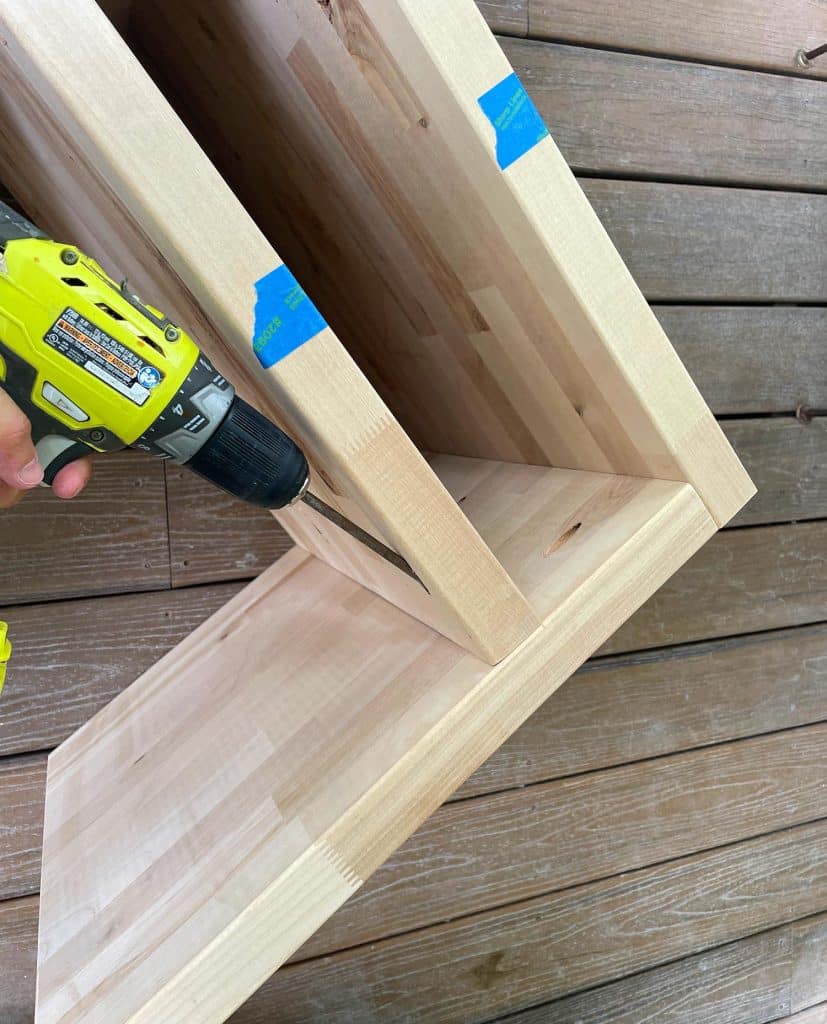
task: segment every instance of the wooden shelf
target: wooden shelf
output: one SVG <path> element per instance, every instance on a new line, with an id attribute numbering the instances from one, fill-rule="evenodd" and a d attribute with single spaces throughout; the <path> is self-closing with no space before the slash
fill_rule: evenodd
<path id="1" fill-rule="evenodd" d="M 277 513 L 297 546 L 60 747 L 48 760 L 36 1024 L 219 1024 L 295 950 L 430 813 L 755 491 L 471 0 L 175 0 L 107 0 L 123 38 L 93 0 L 6 0 L 0 9 L 1 179 L 52 236 L 78 244 L 191 331 L 222 372 L 302 443 L 311 462 L 314 492 L 403 557 L 415 579 L 304 505 Z M 279 358 L 264 359 L 256 309 L 262 283 L 287 274 L 282 256 L 324 318 Z"/>
<path id="2" fill-rule="evenodd" d="M 249 586 L 49 757 L 41 904 L 38 1023 L 188 1021 L 195 1005 L 199 1021 L 221 1021 L 301 945 L 391 852 L 716 529 L 692 488 L 685 484 L 623 480 L 619 487 L 604 476 L 440 457 L 437 467 L 543 613 L 544 626 L 494 669 L 307 553 L 295 549 Z M 572 515 L 585 533 L 544 556 Z M 594 542 L 601 556 L 585 555 Z"/>

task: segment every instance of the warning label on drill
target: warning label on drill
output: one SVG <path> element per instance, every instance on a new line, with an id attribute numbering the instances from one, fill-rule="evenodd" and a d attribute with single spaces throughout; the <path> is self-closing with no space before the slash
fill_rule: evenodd
<path id="1" fill-rule="evenodd" d="M 152 391 L 164 377 L 161 371 L 72 308 L 68 306 L 43 338 L 47 343 L 75 363 L 139 406 L 145 403 Z"/>

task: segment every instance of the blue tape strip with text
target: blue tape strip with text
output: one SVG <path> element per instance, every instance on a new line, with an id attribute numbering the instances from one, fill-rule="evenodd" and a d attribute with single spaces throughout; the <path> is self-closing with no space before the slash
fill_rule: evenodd
<path id="1" fill-rule="evenodd" d="M 478 103 L 494 128 L 496 135 L 496 155 L 500 169 L 506 169 L 550 133 L 540 115 L 516 74 L 512 73 L 480 97 Z"/>
<path id="2" fill-rule="evenodd" d="M 294 277 L 286 265 L 281 265 L 255 283 L 256 301 L 254 315 L 253 348 L 258 359 L 265 368 L 272 366 L 324 329 L 327 325 L 324 319 Z"/>

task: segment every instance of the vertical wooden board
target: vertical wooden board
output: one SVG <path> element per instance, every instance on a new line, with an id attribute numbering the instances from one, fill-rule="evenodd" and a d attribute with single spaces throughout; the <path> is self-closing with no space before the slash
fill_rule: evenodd
<path id="1" fill-rule="evenodd" d="M 530 35 L 641 52 L 658 53 L 708 62 L 748 66 L 820 78 L 827 76 L 825 62 L 816 60 L 805 68 L 796 61 L 798 49 L 813 49 L 827 39 L 827 13 L 819 0 L 786 0 L 782 3 L 766 3 L 759 0 L 695 0 L 679 4 L 664 0 L 623 0 L 609 4 L 598 4 L 590 0 L 529 0 Z"/>
<path id="2" fill-rule="evenodd" d="M 79 596 L 169 587 L 170 578 L 163 463 L 130 451 L 96 459 L 91 484 L 73 501 L 61 501 L 48 489 L 38 488 L 12 509 L 2 512 L 2 573 L 0 577 L 0 604 L 10 604 Z"/>
<path id="3" fill-rule="evenodd" d="M 234 157 L 253 137 L 273 155 L 260 162 L 243 195 L 272 236 L 294 238 L 292 252 L 308 266 L 324 263 L 330 308 L 336 293 L 347 314 L 336 325 L 415 438 L 432 450 L 692 482 L 721 523 L 748 497 L 750 485 L 549 137 L 501 168 L 481 99 L 512 72 L 473 4 L 336 2 L 326 7 L 330 23 L 315 3 L 293 0 L 274 11 L 262 0 L 252 0 L 241 9 L 213 0 L 206 30 L 201 5 L 186 3 L 145 11 L 139 37 L 151 56 L 154 45 L 187 47 L 192 59 L 162 64 L 183 109 L 196 110 L 200 131 L 227 175 L 242 180 Z M 308 188 L 324 180 L 332 212 L 322 219 L 330 237 L 300 233 L 296 209 L 309 216 Z M 217 78 L 234 101 L 215 117 L 209 93 Z M 378 359 L 388 336 L 400 347 L 393 360 Z M 242 50 L 255 70 L 229 63 L 226 54 Z M 365 273 L 365 251 L 379 259 L 373 273 Z M 282 40 L 292 31 L 300 34 L 292 50 Z M 656 388 L 648 368 L 656 362 L 660 369 Z M 160 18 L 166 30 L 151 36 Z"/>
<path id="4" fill-rule="evenodd" d="M 279 268 L 281 261 L 93 1 L 79 0 L 71 5 L 46 0 L 35 16 L 27 0 L 12 0 L 3 7 L 0 25 L 4 38 L 0 76 L 6 98 L 0 122 L 15 144 L 0 164 L 13 191 L 31 193 L 26 167 L 36 165 L 38 208 L 52 211 L 54 221 L 77 226 L 82 210 L 88 220 L 75 237 L 80 241 L 107 236 L 118 256 L 113 265 L 145 267 L 148 279 L 164 278 L 164 294 L 177 289 L 202 311 L 196 319 L 206 327 L 199 340 L 229 378 L 247 389 L 299 439 L 321 476 L 324 496 L 374 523 L 412 566 L 430 595 L 423 601 L 418 587 L 414 611 L 493 663 L 513 648 L 538 625 L 527 605 L 329 328 L 325 327 L 266 370 L 253 352 L 256 285 Z M 385 562 L 364 582 L 404 604 L 400 570 Z M 324 520 L 314 526 L 335 549 L 347 553 L 359 542 Z M 291 46 L 289 32 L 279 45 Z M 66 38 L 78 40 L 67 49 Z"/>

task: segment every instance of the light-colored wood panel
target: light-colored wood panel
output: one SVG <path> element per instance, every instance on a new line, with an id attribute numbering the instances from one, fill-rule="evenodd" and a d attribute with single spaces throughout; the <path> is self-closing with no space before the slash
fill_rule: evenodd
<path id="1" fill-rule="evenodd" d="M 748 66 L 823 78 L 827 72 L 824 61 L 814 61 L 806 70 L 797 63 L 796 56 L 799 49 L 811 50 L 827 39 L 827 13 L 819 0 L 787 0 L 783 3 L 766 3 L 761 0 L 692 0 L 678 5 L 664 0 L 623 0 L 609 4 L 597 4 L 589 0 L 529 0 L 530 34 L 534 36 L 691 58 L 695 60 Z"/>
<path id="2" fill-rule="evenodd" d="M 9 663 L 0 708 L 0 755 L 50 749 L 65 739 L 198 626 L 207 617 L 220 609 L 240 588 L 239 583 L 215 586 L 18 606 L 0 609 L 0 619 L 9 623 L 9 636 L 13 639 L 14 653 Z"/>
<path id="3" fill-rule="evenodd" d="M 827 247 L 800 243 L 812 236 L 813 227 L 827 220 L 827 195 L 704 186 L 592 179 L 581 182 L 585 192 L 644 293 L 651 299 L 678 302 L 682 300 L 827 303 Z"/>
<path id="4" fill-rule="evenodd" d="M 715 526 L 691 488 L 685 486 L 628 541 L 620 553 L 625 571 L 597 571 L 546 619 L 543 629 L 493 670 L 319 562 L 291 551 L 51 756 L 46 811 L 39 976 L 39 1021 L 187 1020 L 195 1001 L 203 1021 L 220 1021 L 325 920 L 426 816 L 582 662 L 594 645 L 711 534 Z M 86 922 L 72 912 L 80 892 L 101 910 Z M 191 821 L 172 812 L 195 792 L 204 794 Z M 248 945 L 266 936 L 266 952 L 251 960 Z"/>
<path id="5" fill-rule="evenodd" d="M 0 576 L 0 603 L 7 604 L 97 594 L 169 587 L 170 577 L 163 466 L 161 462 L 133 452 L 123 452 L 96 459 L 92 483 L 73 501 L 61 501 L 47 488 L 38 488 L 11 510 L 2 511 L 2 572 Z"/>
<path id="6" fill-rule="evenodd" d="M 721 525 L 747 497 L 749 485 L 549 136 L 503 170 L 496 157 L 492 129 L 479 100 L 512 70 L 473 5 L 336 0 L 323 11 L 307 0 L 293 0 L 274 9 L 263 0 L 240 7 L 213 0 L 207 6 L 193 2 L 147 5 L 134 25 L 138 38 L 222 170 L 292 263 L 319 278 L 319 302 L 379 391 L 421 447 L 454 454 L 685 481 L 693 485 Z M 250 172 L 234 158 L 254 141 L 259 158 Z M 218 87 L 226 101 L 217 111 L 212 96 Z M 654 362 L 659 366 L 658 387 L 648 369 Z M 294 47 L 283 41 L 291 32 L 299 35 Z M 187 61 L 169 59 L 184 50 Z M 227 59 L 243 51 L 245 62 Z"/>
<path id="7" fill-rule="evenodd" d="M 820 793 L 827 764 L 827 726 L 817 725 L 793 732 L 746 740 L 545 784 L 444 806 L 431 817 L 300 951 L 298 957 L 317 956 L 509 903 L 749 838 L 827 816 L 827 795 Z M 814 956 L 824 958 L 825 934 L 810 943 Z"/>
<path id="8" fill-rule="evenodd" d="M 827 568 L 823 555 L 827 541 L 827 523 L 818 521 L 790 526 L 746 528 L 717 536 L 672 579 L 600 649 L 604 653 L 645 648 L 825 620 L 827 608 Z"/>
<path id="9" fill-rule="evenodd" d="M 423 1018 L 436 1024 L 469 1024 L 486 1020 L 610 981 L 823 911 L 827 902 L 827 824 L 821 822 L 767 836 L 465 918 L 334 955 L 285 967 L 232 1020 L 234 1024 L 262 1024 L 276 1016 L 284 1024 L 297 1024 L 316 1017 L 334 1024 L 344 1024 L 355 1018 L 366 1024 L 395 1024 Z"/>
<path id="10" fill-rule="evenodd" d="M 707 402 L 716 414 L 793 412 L 801 405 L 819 408 L 827 408 L 827 362 L 823 357 L 823 339 L 827 333 L 827 309 L 812 307 L 771 307 L 657 306 L 654 311 Z M 761 237 L 755 237 L 754 244 L 762 245 Z"/>
<path id="11" fill-rule="evenodd" d="M 93 0 L 47 0 L 35 13 L 27 0 L 14 0 L 3 6 L 0 29 L 4 38 L 0 79 L 6 100 L 0 113 L 0 128 L 15 144 L 3 150 L 0 175 L 25 207 L 43 226 L 82 246 L 160 305 L 171 295 L 170 311 L 182 318 L 223 373 L 289 429 L 333 491 L 323 486 L 324 497 L 366 519 L 407 559 L 427 589 L 427 601 L 418 586 L 414 611 L 493 663 L 538 625 L 523 599 L 428 468 L 414 446 L 329 328 L 325 328 L 267 370 L 253 352 L 255 285 L 282 262 Z M 407 591 L 395 587 L 402 572 L 384 561 L 365 583 L 401 602 Z M 359 542 L 326 521 L 313 526 L 337 549 L 346 552 Z M 279 38 L 282 46 L 291 45 L 290 33 Z"/>
<path id="12" fill-rule="evenodd" d="M 827 177 L 827 147 L 821 127 L 827 114 L 827 100 L 822 82 L 555 44 L 515 39 L 502 41 L 503 48 L 544 118 L 568 163 L 577 171 L 630 177 L 645 175 L 675 179 L 821 190 Z"/>

